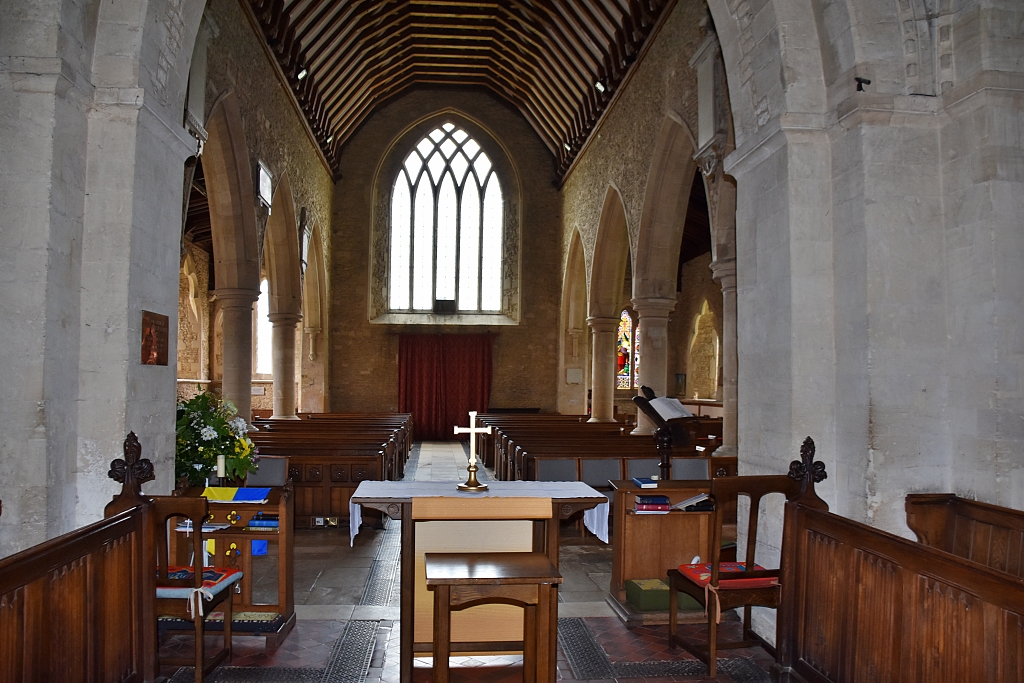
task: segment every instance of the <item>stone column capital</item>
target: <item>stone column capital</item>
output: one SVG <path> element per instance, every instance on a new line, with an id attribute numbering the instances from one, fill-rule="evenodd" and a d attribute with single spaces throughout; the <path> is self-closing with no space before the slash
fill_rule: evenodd
<path id="1" fill-rule="evenodd" d="M 591 316 L 586 319 L 588 324 L 595 333 L 600 332 L 614 332 L 618 330 L 619 319 L 614 317 L 607 317 Z"/>
<path id="2" fill-rule="evenodd" d="M 652 297 L 636 297 L 631 300 L 635 311 L 637 312 L 641 320 L 651 318 L 663 318 L 667 320 L 669 315 L 675 307 L 677 303 L 676 298 Z"/>
<path id="3" fill-rule="evenodd" d="M 723 290 L 736 288 L 736 258 L 730 258 L 713 261 L 710 266 L 713 274 L 713 279 L 721 285 Z"/>
<path id="4" fill-rule="evenodd" d="M 251 307 L 253 303 L 257 301 L 260 294 L 259 290 L 255 290 L 242 288 L 218 288 L 212 292 L 215 299 L 220 302 L 222 306 L 229 307 Z"/>
<path id="5" fill-rule="evenodd" d="M 270 313 L 268 316 L 268 320 L 275 326 L 281 325 L 286 326 L 293 326 L 303 319 L 301 313 Z"/>

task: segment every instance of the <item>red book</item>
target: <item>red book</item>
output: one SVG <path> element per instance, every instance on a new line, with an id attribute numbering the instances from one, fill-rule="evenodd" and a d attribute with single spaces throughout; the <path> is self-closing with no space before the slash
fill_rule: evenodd
<path id="1" fill-rule="evenodd" d="M 666 504 L 647 504 L 637 503 L 635 509 L 638 511 L 670 511 L 672 505 Z"/>

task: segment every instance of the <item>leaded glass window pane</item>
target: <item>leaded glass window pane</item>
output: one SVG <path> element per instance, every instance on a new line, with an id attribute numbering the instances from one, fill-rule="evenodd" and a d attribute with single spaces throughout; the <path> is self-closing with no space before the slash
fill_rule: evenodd
<path id="1" fill-rule="evenodd" d="M 479 291 L 480 212 L 481 208 L 479 194 L 475 183 L 467 182 L 462 194 L 460 256 L 459 309 L 473 311 L 479 309 Z"/>
<path id="2" fill-rule="evenodd" d="M 501 309 L 501 287 L 502 283 L 501 252 L 503 205 L 500 184 L 495 175 L 491 173 L 484 198 L 483 215 L 482 263 L 481 282 L 481 310 L 496 311 Z"/>
<path id="3" fill-rule="evenodd" d="M 502 311 L 503 268 L 504 199 L 501 184 L 488 157 L 468 134 L 450 122 L 429 132 L 408 154 L 394 184 L 391 201 L 391 241 L 389 291 L 389 306 L 392 311 L 432 311 L 436 300 L 455 300 L 459 311 Z"/>
<path id="4" fill-rule="evenodd" d="M 437 231 L 437 266 L 435 299 L 455 301 L 456 273 L 457 201 L 455 185 L 450 173 L 446 173 L 440 188 L 438 198 Z"/>
<path id="5" fill-rule="evenodd" d="M 416 196 L 414 218 L 414 233 L 413 300 L 413 309 L 433 309 L 433 254 L 434 232 L 434 199 L 431 185 L 427 181 L 427 175 L 422 175 L 419 181 Z"/>
<path id="6" fill-rule="evenodd" d="M 390 292 L 390 308 L 395 309 L 409 309 L 410 248 L 411 244 L 411 198 L 408 178 L 404 172 L 400 172 L 392 194 L 392 229 L 390 263 L 392 274 Z M 410 159 L 416 156 L 410 154 Z"/>
<path id="7" fill-rule="evenodd" d="M 618 331 L 617 356 L 616 389 L 630 389 L 632 380 L 630 362 L 632 358 L 631 349 L 633 336 L 632 331 L 632 320 L 627 310 L 623 310 L 620 315 L 620 321 Z"/>

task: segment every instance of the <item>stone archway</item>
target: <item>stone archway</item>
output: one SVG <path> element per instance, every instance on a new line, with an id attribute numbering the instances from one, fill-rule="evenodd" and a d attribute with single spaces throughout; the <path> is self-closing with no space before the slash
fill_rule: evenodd
<path id="1" fill-rule="evenodd" d="M 638 315 L 643 362 L 638 365 L 640 385 L 651 387 L 658 396 L 668 395 L 668 362 L 669 352 L 668 331 L 669 315 L 676 307 L 676 275 L 689 195 L 696 168 L 693 158 L 695 151 L 693 136 L 684 123 L 672 116 L 667 116 L 664 120 L 656 142 L 650 169 L 638 236 L 636 266 L 633 275 L 633 306 Z M 646 415 L 639 413 L 635 434 L 652 433 L 655 427 Z"/>
<path id="2" fill-rule="evenodd" d="M 273 419 L 296 419 L 296 326 L 302 318 L 301 289 L 301 273 L 297 224 L 295 220 L 294 204 L 288 176 L 283 174 L 273 197 L 270 214 L 264 238 L 264 259 L 269 288 L 269 319 L 273 326 Z"/>
<path id="3" fill-rule="evenodd" d="M 327 327 L 326 312 L 327 308 L 326 269 L 323 246 L 323 236 L 318 222 L 310 233 L 306 255 L 306 264 L 303 281 L 302 309 L 303 313 L 303 332 L 305 351 L 300 353 L 301 367 L 299 393 L 299 403 L 301 412 L 328 412 L 327 402 L 328 394 L 325 383 L 328 375 L 325 331 Z"/>
<path id="4" fill-rule="evenodd" d="M 589 360 L 590 341 L 587 333 L 587 297 L 585 253 L 579 231 L 575 229 L 571 238 L 563 277 L 560 339 L 559 374 L 559 412 L 563 414 L 585 414 L 587 410 L 587 392 L 590 385 Z"/>
<path id="5" fill-rule="evenodd" d="M 623 284 L 631 254 L 624 205 L 619 191 L 613 186 L 608 187 L 597 232 L 589 286 L 588 322 L 592 331 L 591 365 L 592 369 L 592 402 L 591 421 L 614 421 L 615 361 L 616 333 L 623 302 Z"/>
<path id="6" fill-rule="evenodd" d="M 260 274 L 254 187 L 248 152 L 244 138 L 240 113 L 234 93 L 227 93 L 216 102 L 207 121 L 208 140 L 202 157 L 208 192 L 216 284 L 214 292 L 222 318 L 222 396 L 233 403 L 241 415 L 248 420 L 251 414 L 252 348 L 252 305 L 259 296 Z"/>

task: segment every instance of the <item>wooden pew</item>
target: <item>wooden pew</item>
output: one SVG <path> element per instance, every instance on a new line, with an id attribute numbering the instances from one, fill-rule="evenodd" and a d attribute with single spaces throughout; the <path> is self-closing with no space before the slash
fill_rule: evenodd
<path id="1" fill-rule="evenodd" d="M 289 476 L 293 482 L 295 503 L 294 525 L 297 529 L 315 526 L 316 519 L 337 518 L 340 522 L 349 518 L 348 501 L 359 483 L 364 480 L 401 479 L 411 445 L 412 423 L 409 414 L 301 414 L 299 420 L 256 420 L 258 430 L 249 435 L 264 455 L 285 455 L 289 457 Z M 367 522 L 374 523 L 375 515 L 371 512 L 366 517 Z"/>
<path id="2" fill-rule="evenodd" d="M 0 560 L 0 682 L 29 681 L 92 681 L 103 683 L 156 680 L 158 674 L 155 605 L 155 555 L 151 553 L 152 536 L 149 506 L 142 503 L 105 519 Z"/>
<path id="3" fill-rule="evenodd" d="M 920 543 L 1019 578 L 1024 577 L 1024 512 L 963 498 L 949 493 L 911 494 L 906 496 L 905 505 L 908 526 L 914 531 Z"/>
<path id="4" fill-rule="evenodd" d="M 787 503 L 783 547 L 782 605 L 778 615 L 776 672 L 780 681 L 853 682 L 861 681 L 1018 683 L 1024 679 L 1024 585 L 1020 578 L 930 546 L 902 538 L 840 516 L 794 503 Z"/>

